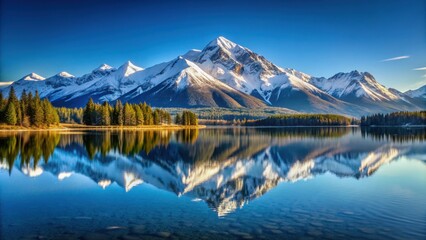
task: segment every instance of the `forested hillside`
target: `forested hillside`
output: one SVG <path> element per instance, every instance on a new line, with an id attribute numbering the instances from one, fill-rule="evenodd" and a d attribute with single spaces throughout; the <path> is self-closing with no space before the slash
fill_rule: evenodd
<path id="1" fill-rule="evenodd" d="M 426 111 L 418 111 L 414 112 L 395 112 L 387 114 L 381 114 L 381 113 L 368 116 L 361 117 L 361 125 L 365 126 L 378 125 L 387 126 L 410 125 L 426 125 Z"/>
<path id="2" fill-rule="evenodd" d="M 329 126 L 346 125 L 357 124 L 357 120 L 349 118 L 344 116 L 333 114 L 288 114 L 284 115 L 276 115 L 268 117 L 264 119 L 254 121 L 250 121 L 246 123 L 246 125 L 257 126 Z"/>

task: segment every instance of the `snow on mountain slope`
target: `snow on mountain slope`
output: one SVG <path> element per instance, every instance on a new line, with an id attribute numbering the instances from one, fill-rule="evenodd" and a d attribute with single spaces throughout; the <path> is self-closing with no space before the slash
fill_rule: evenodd
<path id="1" fill-rule="evenodd" d="M 70 107 L 80 107 L 85 105 L 90 97 L 96 102 L 101 103 L 105 101 L 112 101 L 140 85 L 142 83 L 130 77 L 135 73 L 144 70 L 141 68 L 128 61 L 117 69 L 111 67 L 105 64 L 95 69 L 89 74 L 84 75 L 76 80 L 76 85 L 71 88 L 65 89 L 59 92 L 59 91 L 52 97 L 54 105 L 64 105 Z"/>
<path id="2" fill-rule="evenodd" d="M 50 77 L 54 79 L 50 79 L 49 84 L 48 84 L 47 80 L 49 80 L 49 78 L 46 79 L 35 73 L 31 73 L 16 81 L 7 87 L 3 88 L 2 91 L 4 96 L 8 96 L 9 90 L 10 92 L 10 87 L 13 86 L 17 96 L 20 97 L 22 93 L 25 90 L 28 94 L 30 91 L 33 95 L 37 90 L 39 93 L 40 97 L 45 97 L 49 95 L 54 89 L 54 84 L 53 84 L 56 78 L 63 78 L 57 75 Z"/>
<path id="3" fill-rule="evenodd" d="M 97 78 L 100 78 L 107 75 L 111 74 L 111 73 L 116 71 L 117 69 L 114 68 L 106 64 L 102 64 L 97 68 L 96 68 L 89 73 L 82 76 L 77 79 L 76 83 L 79 85 L 83 84 L 84 83 L 89 82 Z"/>
<path id="4" fill-rule="evenodd" d="M 398 96 L 394 94 L 388 89 L 384 86 L 377 82 L 371 74 L 367 72 L 358 72 L 357 70 L 347 73 L 339 73 L 335 75 L 328 79 L 324 78 L 311 78 L 310 82 L 319 88 L 334 96 L 338 98 L 343 98 L 349 96 L 363 97 L 370 99 L 374 101 L 393 100 L 398 99 Z"/>
<path id="5" fill-rule="evenodd" d="M 145 84 L 151 86 L 144 89 L 139 87 L 119 98 L 123 101 L 134 102 L 146 102 L 154 106 L 165 107 L 255 107 L 266 106 L 263 102 L 253 97 L 240 92 L 216 79 L 205 72 L 194 63 L 182 57 L 179 57 L 174 60 L 164 65 L 162 69 L 155 67 L 159 71 L 149 77 L 145 77 Z M 151 72 L 154 70 L 148 70 Z"/>
<path id="6" fill-rule="evenodd" d="M 61 72 L 49 78 L 44 78 L 34 72 L 13 83 L 9 86 L 3 89 L 3 94 L 7 95 L 10 89 L 10 86 L 13 86 L 19 98 L 25 88 L 26 92 L 31 92 L 34 94 L 37 90 L 42 98 L 46 97 L 54 103 L 60 99 L 70 97 L 68 96 L 79 92 L 83 89 L 87 89 L 90 85 L 85 83 L 93 83 L 94 81 L 115 71 L 115 69 L 105 64 L 104 64 L 91 72 L 80 77 L 76 77 L 66 72 Z"/>
<path id="7" fill-rule="evenodd" d="M 406 91 L 405 94 L 413 98 L 421 98 L 426 99 L 426 85 L 423 86 L 417 89 L 413 90 Z"/>
<path id="8" fill-rule="evenodd" d="M 72 99 L 83 96 L 92 95 L 99 95 L 96 100 L 97 102 L 110 101 L 115 100 L 123 94 L 138 86 L 138 82 L 130 78 L 131 75 L 138 71 L 143 71 L 143 68 L 141 68 L 128 61 L 121 66 L 116 70 L 97 81 L 91 85 L 86 89 L 78 93 L 73 95 Z"/>
<path id="9" fill-rule="evenodd" d="M 45 80 L 46 85 L 51 86 L 53 87 L 51 88 L 58 88 L 73 85 L 75 82 L 76 77 L 66 72 L 61 72 L 57 74 L 56 75 L 46 79 Z"/>
<path id="10" fill-rule="evenodd" d="M 278 67 L 263 57 L 246 48 L 232 42 L 223 37 L 219 37 L 208 44 L 202 51 L 192 50 L 183 56 L 198 64 L 204 70 L 216 78 L 236 89 L 243 92 L 254 96 L 269 103 L 274 106 L 290 108 L 298 111 L 317 112 L 326 112 L 345 113 L 344 109 L 349 109 L 348 105 L 331 96 L 313 85 L 309 82 L 310 76 L 304 73 L 288 68 L 286 69 Z M 350 107 L 357 112 L 362 111 L 355 106 Z"/>
<path id="11" fill-rule="evenodd" d="M 339 73 L 327 79 L 325 78 L 311 78 L 310 82 L 314 85 L 335 97 L 346 102 L 352 103 L 364 107 L 369 110 L 366 112 L 386 112 L 406 110 L 413 111 L 422 108 L 407 96 L 400 92 L 394 89 L 389 89 L 377 82 L 375 78 L 368 72 L 358 72 L 357 70 L 347 73 Z"/>
<path id="12" fill-rule="evenodd" d="M 91 72 L 80 77 L 74 79 L 72 86 L 60 88 L 53 92 L 49 94 L 48 98 L 54 103 L 52 104 L 59 106 L 78 107 L 78 104 L 69 104 L 69 102 L 79 102 L 75 99 L 84 91 L 87 91 L 95 82 L 105 77 L 110 75 L 116 71 L 116 69 L 106 64 L 103 64 L 96 68 Z"/>
<path id="13" fill-rule="evenodd" d="M 183 56 L 196 63 L 204 70 L 214 77 L 239 90 L 248 94 L 253 94 L 254 90 L 264 101 L 269 101 L 270 94 L 273 89 L 287 83 L 286 78 L 273 78 L 277 75 L 284 73 L 284 69 L 280 68 L 248 49 L 232 42 L 223 37 L 219 37 L 212 41 L 201 51 L 192 50 Z M 300 85 L 304 85 L 302 82 Z"/>
<path id="14" fill-rule="evenodd" d="M 280 68 L 268 61 L 263 57 L 246 48 L 234 43 L 223 37 L 219 37 L 212 41 L 201 51 L 191 51 L 185 55 L 190 59 L 199 64 L 200 67 L 218 79 L 239 90 L 248 94 L 253 94 L 255 90 L 265 101 L 269 101 L 270 94 L 272 90 L 285 84 L 293 85 L 294 84 L 302 88 L 304 87 L 311 88 L 310 84 L 296 77 L 289 81 L 288 76 L 295 76 L 293 72 Z M 286 75 L 278 78 L 277 75 Z"/>
<path id="15" fill-rule="evenodd" d="M 154 106 L 170 107 L 177 106 L 194 107 L 198 106 L 209 107 L 219 106 L 228 107 L 258 107 L 266 104 L 276 107 L 283 107 L 302 112 L 337 113 L 358 116 L 376 112 L 407 111 L 424 109 L 426 105 L 425 95 L 425 88 L 409 91 L 405 94 L 393 89 L 389 89 L 377 82 L 372 75 L 366 72 L 353 71 L 349 73 L 339 73 L 330 78 L 317 78 L 290 68 L 281 68 L 254 52 L 223 37 L 218 37 L 201 50 L 192 49 L 180 58 L 188 60 L 183 65 L 172 66 L 174 60 L 143 69 L 128 61 L 117 69 L 105 64 L 80 77 L 75 77 L 68 73 L 62 72 L 46 79 L 34 73 L 30 74 L 8 86 L 2 86 L 0 90 L 6 97 L 12 85 L 19 97 L 23 90 L 33 93 L 37 90 L 42 98 L 49 98 L 55 106 L 83 107 L 90 97 L 98 103 L 120 99 L 127 101 L 148 101 Z"/>
<path id="16" fill-rule="evenodd" d="M 144 69 L 142 68 L 137 66 L 132 63 L 133 62 L 128 61 L 118 68 L 117 73 L 119 75 L 117 75 L 120 79 L 118 80 L 122 80 L 123 78 L 121 77 L 128 77 L 132 74 L 136 72 L 141 71 Z"/>
<path id="17" fill-rule="evenodd" d="M 26 76 L 22 78 L 22 80 L 31 81 L 38 81 L 45 80 L 45 78 L 35 73 L 31 73 Z"/>

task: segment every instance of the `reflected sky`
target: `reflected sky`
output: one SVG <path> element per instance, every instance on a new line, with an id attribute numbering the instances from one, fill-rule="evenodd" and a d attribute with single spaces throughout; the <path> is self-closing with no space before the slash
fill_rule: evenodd
<path id="1" fill-rule="evenodd" d="M 220 128 L 214 129 L 167 131 L 119 131 L 47 132 L 0 134 L 0 175 L 2 211 L 6 217 L 2 221 L 18 216 L 27 220 L 37 209 L 24 213 L 21 209 L 15 212 L 9 209 L 18 208 L 17 204 L 34 199 L 44 204 L 54 204 L 51 210 L 45 210 L 47 216 L 58 217 L 65 213 L 58 209 L 55 199 L 63 205 L 73 201 L 70 205 L 82 210 L 90 208 L 90 212 L 75 217 L 97 218 L 101 210 L 92 205 L 96 200 L 130 206 L 143 197 L 148 203 L 155 198 L 156 204 L 138 207 L 149 215 L 156 211 L 173 216 L 173 212 L 167 204 L 171 202 L 177 210 L 186 209 L 194 219 L 215 215 L 225 221 L 239 216 L 248 221 L 247 226 L 255 224 L 244 214 L 257 214 L 260 221 L 275 215 L 274 208 L 286 211 L 300 210 L 309 212 L 296 214 L 317 216 L 318 227 L 326 221 L 314 212 L 329 211 L 334 204 L 349 216 L 358 208 L 362 209 L 365 220 L 371 221 L 379 216 L 388 219 L 391 226 L 398 218 L 409 225 L 414 239 L 424 235 L 426 210 L 426 154 L 426 129 L 380 128 L 369 129 L 349 128 Z M 135 217 L 128 211 L 123 214 L 126 219 Z M 370 201 L 380 193 L 382 198 Z M 67 196 L 67 202 L 61 202 L 62 196 Z M 167 220 L 164 226 L 171 225 Z M 285 205 L 279 206 L 280 201 Z"/>

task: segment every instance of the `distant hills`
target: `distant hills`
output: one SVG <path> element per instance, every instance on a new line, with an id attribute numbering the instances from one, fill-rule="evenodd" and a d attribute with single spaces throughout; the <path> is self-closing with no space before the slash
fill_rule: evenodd
<path id="1" fill-rule="evenodd" d="M 12 85 L 19 96 L 23 90 L 34 92 L 38 90 L 42 98 L 47 98 L 56 106 L 83 107 L 90 97 L 96 102 L 113 102 L 119 99 L 126 102 L 146 102 L 155 107 L 176 107 L 191 108 L 195 107 L 258 108 L 269 106 L 285 108 L 301 112 L 326 113 L 336 113 L 357 116 L 377 112 L 410 111 L 426 109 L 426 86 L 404 93 L 383 86 L 368 72 L 353 71 L 348 73 L 339 73 L 329 78 L 311 76 L 293 69 L 279 67 L 256 53 L 223 37 L 219 37 L 209 43 L 201 50 L 192 50 L 170 61 L 144 69 L 129 62 L 125 63 L 117 69 L 105 64 L 80 77 L 76 77 L 66 72 L 62 72 L 46 79 L 33 72 L 7 87 L 0 88 L 5 96 Z"/>

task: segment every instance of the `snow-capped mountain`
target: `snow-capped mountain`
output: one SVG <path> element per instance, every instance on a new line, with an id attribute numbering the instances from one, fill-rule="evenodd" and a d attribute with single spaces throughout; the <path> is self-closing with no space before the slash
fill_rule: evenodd
<path id="1" fill-rule="evenodd" d="M 29 74 L 21 79 L 21 80 L 30 81 L 40 81 L 45 80 L 45 78 L 35 73 L 31 73 Z"/>
<path id="2" fill-rule="evenodd" d="M 340 98 L 352 97 L 359 98 L 366 98 L 374 101 L 393 100 L 397 99 L 399 97 L 394 94 L 385 87 L 377 82 L 371 74 L 367 72 L 358 72 L 357 70 L 347 73 L 339 73 L 327 79 L 325 78 L 311 78 L 310 82 L 316 86 L 322 89 L 333 96 Z"/>
<path id="3" fill-rule="evenodd" d="M 309 83 L 310 76 L 304 73 L 291 69 L 284 69 L 275 65 L 263 57 L 253 52 L 249 49 L 232 42 L 222 37 L 218 37 L 207 45 L 202 51 L 192 50 L 183 56 L 197 63 L 204 70 L 216 78 L 238 90 L 256 97 L 268 103 L 273 106 L 284 107 L 300 111 L 315 112 L 344 112 L 344 109 L 356 109 L 356 106 L 348 106 L 348 104 L 338 100 Z"/>
<path id="4" fill-rule="evenodd" d="M 417 89 L 413 90 L 406 91 L 405 94 L 413 98 L 421 98 L 425 99 L 426 97 L 426 85 L 423 86 Z"/>
<path id="5" fill-rule="evenodd" d="M 251 108 L 264 106 L 283 107 L 302 112 L 338 113 L 358 116 L 370 113 L 425 109 L 426 99 L 416 96 L 422 96 L 419 90 L 402 93 L 394 89 L 389 89 L 377 82 L 370 73 L 354 71 L 347 73 L 339 73 L 330 78 L 314 77 L 290 68 L 281 68 L 254 52 L 223 37 L 217 37 L 201 50 L 194 49 L 175 59 L 144 69 L 127 62 L 117 69 L 105 64 L 82 76 L 75 77 L 68 73 L 62 72 L 46 79 L 34 73 L 28 75 L 12 84 L 19 96 L 24 89 L 33 92 L 37 90 L 41 97 L 49 98 L 55 106 L 83 107 L 90 97 L 96 102 L 121 100 L 134 102 L 145 101 L 155 106 L 168 107 L 247 107 Z M 0 89 L 7 96 L 10 86 Z"/>
<path id="6" fill-rule="evenodd" d="M 377 82 L 375 78 L 368 72 L 360 72 L 355 70 L 348 73 L 339 73 L 327 79 L 325 78 L 311 78 L 309 81 L 314 85 L 331 95 L 343 101 L 362 106 L 368 109 L 372 112 L 383 112 L 407 110 L 418 110 L 422 109 L 414 103 L 416 102 L 411 101 L 410 97 L 403 94 L 395 89 L 390 89 Z"/>
<path id="7" fill-rule="evenodd" d="M 115 71 L 116 71 L 116 69 L 106 64 L 102 64 L 97 68 L 96 68 L 90 73 L 84 75 L 78 78 L 76 82 L 79 85 L 84 84 L 82 83 L 90 82 L 95 79 L 98 78 L 100 78 L 110 74 Z"/>
<path id="8" fill-rule="evenodd" d="M 28 93 L 31 92 L 34 94 L 36 90 L 37 90 L 42 98 L 47 97 L 54 89 L 54 84 L 51 84 L 55 81 L 48 78 L 47 79 L 35 73 L 31 73 L 16 81 L 12 83 L 12 84 L 7 87 L 3 89 L 3 94 L 7 96 L 11 86 L 13 86 L 18 97 L 20 97 L 20 96 L 24 90 Z M 56 79 L 59 74 L 58 74 L 50 78 Z"/>
<path id="9" fill-rule="evenodd" d="M 128 61 L 117 69 L 116 69 L 104 64 L 94 70 L 89 74 L 84 75 L 76 81 L 77 86 L 70 88 L 71 92 L 61 93 L 62 97 L 52 101 L 53 104 L 58 105 L 73 106 L 75 107 L 84 106 L 91 97 L 96 102 L 101 103 L 105 101 L 111 101 L 115 100 L 124 94 L 140 85 L 141 82 L 139 82 L 131 78 L 132 74 L 143 70 L 143 68 L 139 67 Z"/>
<path id="10" fill-rule="evenodd" d="M 58 88 L 73 85 L 76 81 L 74 76 L 66 72 L 61 72 L 56 75 L 45 80 L 47 86 L 53 86 L 51 87 L 55 89 Z"/>
<path id="11" fill-rule="evenodd" d="M 149 86 L 145 88 L 139 87 L 123 95 L 120 99 L 125 102 L 146 102 L 151 105 L 162 107 L 226 107 L 230 108 L 245 107 L 261 107 L 266 105 L 261 100 L 245 94 L 223 83 L 205 72 L 194 63 L 182 57 L 179 57 L 165 65 L 163 69 L 150 78 L 145 77 L 145 84 L 150 83 L 151 89 Z"/>

